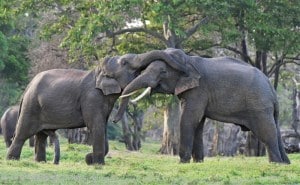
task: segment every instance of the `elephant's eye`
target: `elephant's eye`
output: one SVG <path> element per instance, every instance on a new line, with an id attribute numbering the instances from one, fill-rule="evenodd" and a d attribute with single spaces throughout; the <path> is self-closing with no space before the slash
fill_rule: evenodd
<path id="1" fill-rule="evenodd" d="M 122 65 L 126 65 L 128 62 L 128 60 L 126 59 L 122 59 L 121 63 Z"/>

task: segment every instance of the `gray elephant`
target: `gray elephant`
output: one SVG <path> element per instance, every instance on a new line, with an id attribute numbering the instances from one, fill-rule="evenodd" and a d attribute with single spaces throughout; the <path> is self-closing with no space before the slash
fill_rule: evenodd
<path id="1" fill-rule="evenodd" d="M 18 117 L 20 105 L 16 105 L 11 107 L 6 110 L 1 118 L 1 122 L 0 120 L 2 131 L 3 129 L 3 134 L 7 149 L 11 145 L 15 131 Z M 54 145 L 55 154 L 54 155 L 54 159 L 53 163 L 56 164 L 58 164 L 60 159 L 60 149 L 58 137 L 55 132 L 48 131 L 44 131 L 44 135 L 45 134 L 50 137 Z M 34 143 L 34 136 L 29 137 L 30 143 Z M 42 146 L 45 148 L 46 146 L 47 145 Z M 30 145 L 33 146 L 33 144 Z M 34 149 L 37 150 L 37 148 Z"/>
<path id="2" fill-rule="evenodd" d="M 134 62 L 140 65 L 145 70 L 127 86 L 122 93 L 122 101 L 120 105 L 119 112 L 116 116 L 115 121 L 118 121 L 123 113 L 130 95 L 137 90 L 142 88 L 151 87 L 153 93 L 157 92 L 177 95 L 181 102 L 182 110 L 180 124 L 180 151 L 179 153 L 181 162 L 189 162 L 192 155 L 194 162 L 200 162 L 204 160 L 202 135 L 205 118 L 210 118 L 219 121 L 233 123 L 241 126 L 242 130 L 251 130 L 265 145 L 268 152 L 270 162 L 286 163 L 290 163 L 283 146 L 278 123 L 278 103 L 275 91 L 266 76 L 259 70 L 241 61 L 229 57 L 213 58 L 204 58 L 196 56 L 188 56 L 182 50 L 176 49 L 168 49 L 164 50 L 155 50 L 139 55 Z"/>
<path id="3" fill-rule="evenodd" d="M 12 139 L 14 135 L 16 125 L 18 116 L 19 105 L 17 105 L 15 106 L 9 107 L 4 113 L 1 118 L 1 120 L 0 122 L 3 135 L 5 143 L 7 148 L 11 145 Z"/>
<path id="4" fill-rule="evenodd" d="M 7 153 L 7 159 L 19 159 L 22 147 L 26 139 L 34 135 L 38 138 L 36 157 L 35 161 L 45 161 L 45 151 L 42 146 L 45 144 L 46 136 L 45 131 L 54 131 L 58 129 L 87 127 L 91 133 L 93 152 L 86 155 L 86 162 L 89 164 L 104 164 L 104 158 L 108 151 L 107 128 L 107 121 L 115 102 L 127 84 L 139 74 L 139 69 L 129 63 L 127 59 L 132 58 L 126 55 L 122 57 L 118 56 L 105 58 L 103 62 L 107 72 L 113 69 L 114 73 L 103 73 L 100 65 L 92 70 L 86 71 L 71 69 L 55 69 L 39 73 L 34 78 L 27 87 L 23 95 L 19 118 L 15 137 Z"/>

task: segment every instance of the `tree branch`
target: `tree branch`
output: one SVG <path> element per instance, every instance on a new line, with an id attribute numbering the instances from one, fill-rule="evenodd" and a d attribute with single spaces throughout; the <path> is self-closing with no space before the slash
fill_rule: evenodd
<path id="1" fill-rule="evenodd" d="M 196 24 L 188 30 L 185 32 L 186 36 L 185 38 L 181 38 L 178 42 L 179 43 L 181 43 L 185 40 L 191 36 L 197 31 L 200 26 L 207 23 L 209 19 L 209 17 L 207 16 L 202 19 Z"/>
<path id="2" fill-rule="evenodd" d="M 293 60 L 299 60 L 300 62 L 300 54 L 299 54 L 295 57 L 286 57 L 286 59 Z M 297 63 L 297 62 L 296 61 L 296 63 Z M 298 63 L 298 65 L 299 65 L 299 64 Z"/>
<path id="3" fill-rule="evenodd" d="M 254 62 L 252 60 L 248 55 L 244 55 L 243 52 L 242 52 L 235 48 L 230 46 L 225 46 L 224 48 L 234 52 L 244 57 L 244 58 L 248 58 L 247 59 L 252 66 L 255 66 Z"/>
<path id="4" fill-rule="evenodd" d="M 200 26 L 207 23 L 209 19 L 209 17 L 207 16 L 205 17 L 196 24 L 191 28 L 190 29 L 186 31 L 186 38 L 188 38 L 196 32 Z"/>
<path id="5" fill-rule="evenodd" d="M 272 66 L 270 70 L 268 71 L 268 75 L 269 77 L 272 76 L 275 71 L 276 67 L 281 67 L 282 65 L 289 64 L 295 64 L 300 66 L 300 62 L 293 61 L 287 60 L 289 61 L 279 62 L 281 63 L 276 63 L 273 65 Z"/>

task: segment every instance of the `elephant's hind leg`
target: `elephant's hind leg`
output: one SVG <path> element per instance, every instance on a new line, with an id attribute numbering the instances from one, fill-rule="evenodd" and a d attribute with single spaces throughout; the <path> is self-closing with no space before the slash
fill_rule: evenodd
<path id="1" fill-rule="evenodd" d="M 23 119 L 20 116 L 15 133 L 15 136 L 11 145 L 8 150 L 7 155 L 7 159 L 9 160 L 14 159 L 18 160 L 20 157 L 20 153 L 21 155 L 22 148 L 26 140 L 35 134 L 36 126 L 33 130 L 32 128 L 34 127 L 27 127 L 29 126 L 23 123 L 25 123 Z"/>
<path id="2" fill-rule="evenodd" d="M 25 139 L 23 139 L 15 138 L 9 148 L 7 154 L 7 159 L 10 160 L 19 160 L 20 158 L 21 151 L 25 141 Z"/>
<path id="3" fill-rule="evenodd" d="M 255 113 L 255 119 L 253 119 L 250 125 L 250 129 L 258 138 L 260 140 L 264 143 L 268 153 L 270 163 L 271 162 L 283 163 L 280 152 L 278 142 L 279 144 L 279 140 L 277 130 L 274 119 L 272 116 L 265 113 Z"/>

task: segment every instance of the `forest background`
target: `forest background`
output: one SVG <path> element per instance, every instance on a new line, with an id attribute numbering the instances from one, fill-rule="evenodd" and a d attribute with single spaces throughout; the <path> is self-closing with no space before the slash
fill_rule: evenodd
<path id="1" fill-rule="evenodd" d="M 230 56 L 240 59 L 258 68 L 268 76 L 277 91 L 280 104 L 280 123 L 282 129 L 290 129 L 299 140 L 300 94 L 300 2 L 295 0 L 280 0 L 264 1 L 242 0 L 221 0 L 217 1 L 209 0 L 112 0 L 108 1 L 78 0 L 0 0 L 0 115 L 11 105 L 17 104 L 26 86 L 33 76 L 42 71 L 54 68 L 76 68 L 86 70 L 93 68 L 106 56 L 122 55 L 128 53 L 140 53 L 155 49 L 164 49 L 170 47 L 183 49 L 186 53 L 205 57 Z M 177 99 L 173 96 L 156 95 L 145 99 L 137 105 L 132 105 L 128 108 L 127 113 L 121 124 L 114 125 L 110 123 L 110 138 L 124 141 L 128 150 L 140 150 L 142 138 L 146 135 L 162 142 L 161 153 L 169 153 L 178 154 L 178 113 L 180 109 Z M 247 133 L 242 133 L 238 127 L 230 126 L 209 120 L 206 129 L 206 137 L 212 144 L 207 143 L 206 155 L 229 155 L 236 154 L 243 138 L 250 141 L 254 137 Z M 254 155 L 260 155 L 261 145 L 255 140 Z M 229 144 L 231 149 L 226 154 Z"/>

